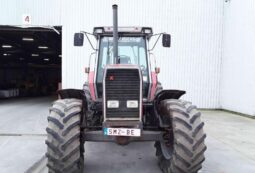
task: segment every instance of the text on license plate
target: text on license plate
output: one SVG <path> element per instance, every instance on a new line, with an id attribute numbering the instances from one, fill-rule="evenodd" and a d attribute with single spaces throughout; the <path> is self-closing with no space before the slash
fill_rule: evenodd
<path id="1" fill-rule="evenodd" d="M 104 135 L 113 136 L 133 136 L 137 137 L 141 136 L 141 129 L 137 129 L 121 128 L 104 128 Z"/>

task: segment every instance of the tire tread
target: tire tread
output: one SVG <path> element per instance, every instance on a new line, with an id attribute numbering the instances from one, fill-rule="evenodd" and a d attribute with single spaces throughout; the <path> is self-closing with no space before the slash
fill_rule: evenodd
<path id="1" fill-rule="evenodd" d="M 193 105 L 189 102 L 182 100 L 169 99 L 161 101 L 160 105 L 163 113 L 167 113 L 167 116 L 169 116 L 172 123 L 169 127 L 172 127 L 173 133 L 173 153 L 171 159 L 165 159 L 161 150 L 160 145 L 155 145 L 157 152 L 156 152 L 159 160 L 159 164 L 163 172 L 170 173 L 196 173 L 202 168 L 202 164 L 205 160 L 204 155 L 205 150 L 206 152 L 206 146 L 204 143 L 206 136 L 207 135 L 203 132 L 204 122 L 201 121 L 201 113 L 197 111 L 197 107 Z"/>
<path id="2" fill-rule="evenodd" d="M 83 160 L 83 152 L 81 152 L 81 145 L 83 145 L 81 138 L 81 132 L 80 126 L 81 122 L 81 118 L 82 102 L 77 99 L 63 99 L 55 101 L 50 109 L 50 114 L 48 117 L 48 126 L 46 129 L 47 135 L 47 139 L 45 142 L 48 148 L 46 154 L 48 161 L 47 165 L 49 169 L 49 172 L 54 173 L 77 173 L 82 171 L 81 168 L 83 168 L 81 160 Z"/>

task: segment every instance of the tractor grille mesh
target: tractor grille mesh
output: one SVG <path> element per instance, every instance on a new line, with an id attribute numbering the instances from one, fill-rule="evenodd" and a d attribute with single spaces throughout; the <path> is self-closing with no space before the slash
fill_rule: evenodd
<path id="1" fill-rule="evenodd" d="M 106 110 L 106 118 L 139 118 L 140 100 L 140 80 L 139 73 L 138 69 L 108 69 L 106 73 L 105 86 L 105 96 L 106 104 L 105 102 Z M 109 100 L 118 100 L 119 102 L 119 108 L 107 108 L 107 101 Z M 127 100 L 137 100 L 139 105 L 138 108 L 127 108 Z"/>

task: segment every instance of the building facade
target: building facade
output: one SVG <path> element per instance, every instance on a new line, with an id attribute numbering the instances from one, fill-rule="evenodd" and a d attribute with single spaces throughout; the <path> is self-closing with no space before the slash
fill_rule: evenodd
<path id="1" fill-rule="evenodd" d="M 253 41 L 255 41 L 253 28 L 243 28 L 239 25 L 253 23 L 255 17 L 252 12 L 255 8 L 254 2 L 251 0 L 244 2 L 240 0 L 234 0 L 230 1 L 220 0 L 207 1 L 203 0 L 192 0 L 188 1 L 180 0 L 163 1 L 147 0 L 124 0 L 120 1 L 80 0 L 73 1 L 49 0 L 40 1 L 26 0 L 6 0 L 1 2 L 0 10 L 1 8 L 0 25 L 22 25 L 22 16 L 28 13 L 31 17 L 31 25 L 36 26 L 62 26 L 62 88 L 81 88 L 86 78 L 83 67 L 88 66 L 88 60 L 90 55 L 93 51 L 90 47 L 89 43 L 85 40 L 84 47 L 78 48 L 73 46 L 73 36 L 75 32 L 84 31 L 91 32 L 94 26 L 112 26 L 112 4 L 117 3 L 119 6 L 119 26 L 152 26 L 154 33 L 166 32 L 172 35 L 172 46 L 170 49 L 162 48 L 159 42 L 153 53 L 157 56 L 157 63 L 161 70 L 159 78 L 164 88 L 186 90 L 187 94 L 182 98 L 190 100 L 201 108 L 224 108 L 239 112 L 246 113 L 251 115 L 255 114 L 255 104 L 254 100 L 255 92 L 255 81 L 254 60 L 255 54 L 254 50 L 249 52 L 254 47 L 245 41 L 252 35 Z M 238 74 L 232 73 L 232 66 L 236 71 L 242 60 L 240 53 L 245 51 L 246 62 L 240 66 L 244 69 L 241 74 L 235 71 Z M 236 19 L 232 16 L 237 14 L 237 6 L 244 6 L 241 9 L 243 17 L 250 16 L 244 21 L 240 18 Z M 249 45 L 247 49 L 239 50 L 237 45 L 239 38 Z M 245 100 L 241 100 L 242 95 L 237 89 L 245 91 Z M 237 34 L 240 29 L 245 33 L 244 38 Z M 234 30 L 232 27 L 233 20 L 238 20 L 233 24 Z M 238 79 L 234 79 L 237 74 Z M 235 62 L 231 61 L 233 58 Z"/>

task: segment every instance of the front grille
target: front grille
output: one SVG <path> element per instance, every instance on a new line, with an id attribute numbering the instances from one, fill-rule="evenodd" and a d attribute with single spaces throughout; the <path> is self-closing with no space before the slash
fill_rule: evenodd
<path id="1" fill-rule="evenodd" d="M 108 69 L 106 70 L 105 81 L 105 94 L 106 118 L 139 118 L 140 100 L 140 79 L 139 70 L 137 69 L 122 69 L 116 68 L 118 69 Z M 109 100 L 118 100 L 119 102 L 119 108 L 107 108 L 107 101 Z M 129 100 L 137 100 L 138 102 L 138 108 L 127 108 L 127 101 Z"/>

